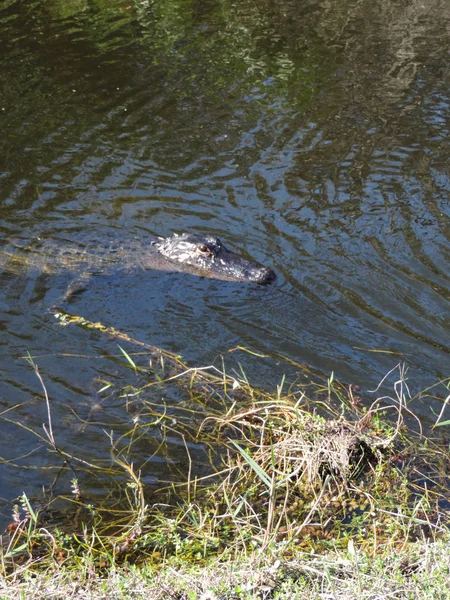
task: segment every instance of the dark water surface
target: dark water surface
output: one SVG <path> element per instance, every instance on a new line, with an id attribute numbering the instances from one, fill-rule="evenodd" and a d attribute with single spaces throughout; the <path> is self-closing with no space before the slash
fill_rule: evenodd
<path id="1" fill-rule="evenodd" d="M 120 232 L 146 231 L 157 236 L 182 231 L 213 232 L 232 247 L 278 271 L 278 281 L 266 287 L 208 280 L 188 275 L 156 272 L 130 278 L 98 277 L 87 291 L 72 300 L 69 311 L 112 325 L 141 340 L 180 353 L 193 364 L 220 364 L 220 356 L 239 344 L 273 358 L 259 360 L 244 354 L 236 355 L 254 382 L 272 389 L 289 367 L 274 360 L 280 354 L 326 375 L 333 371 L 340 379 L 371 390 L 397 362 L 407 361 L 412 392 L 450 376 L 449 310 L 450 306 L 450 4 L 445 0 L 277 0 L 273 1 L 115 0 L 0 0 L 0 238 L 54 236 L 97 224 Z M 60 445 L 87 458 L 109 452 L 104 432 L 130 416 L 119 399 L 99 401 L 96 393 L 108 380 L 120 385 L 133 377 L 112 355 L 119 355 L 117 344 L 94 331 L 59 326 L 47 310 L 68 284 L 64 277 L 21 276 L 6 272 L 0 274 L 0 400 L 2 416 L 39 432 L 47 417 L 38 380 L 23 358 L 29 351 L 35 358 L 52 400 L 53 425 Z M 0 496 L 9 499 L 24 491 L 36 493 L 56 475 L 40 468 L 56 462 L 28 431 L 4 419 L 0 424 Z M 434 422 L 443 401 L 418 402 L 415 408 L 426 422 Z M 164 477 L 165 459 L 154 457 L 150 477 Z M 80 419 L 94 420 L 99 424 L 80 430 Z M 158 442 L 148 439 L 148 453 Z M 446 398 L 443 385 L 437 396 Z"/>

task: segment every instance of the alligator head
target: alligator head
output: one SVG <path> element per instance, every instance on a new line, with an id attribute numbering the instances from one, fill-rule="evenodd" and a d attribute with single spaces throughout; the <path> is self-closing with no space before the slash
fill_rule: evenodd
<path id="1" fill-rule="evenodd" d="M 219 238 L 209 235 L 183 233 L 154 243 L 160 254 L 173 261 L 188 265 L 201 272 L 207 276 L 234 281 L 255 282 L 260 284 L 267 283 L 275 279 L 276 275 L 272 269 L 263 266 L 256 262 L 249 261 L 226 248 Z"/>

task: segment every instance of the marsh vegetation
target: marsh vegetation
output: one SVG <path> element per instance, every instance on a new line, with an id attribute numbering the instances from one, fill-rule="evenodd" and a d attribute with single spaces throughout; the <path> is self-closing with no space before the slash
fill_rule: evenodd
<path id="1" fill-rule="evenodd" d="M 42 430 L 34 432 L 47 446 L 57 473 L 54 484 L 40 499 L 22 496 L 14 508 L 2 548 L 2 581 L 8 598 L 25 596 L 35 576 L 42 587 L 41 597 L 145 598 L 263 598 L 314 597 L 319 593 L 342 597 L 383 598 L 392 593 L 411 599 L 442 591 L 449 563 L 448 543 L 449 442 L 438 433 L 424 435 L 409 407 L 411 401 L 405 372 L 398 366 L 392 395 L 363 402 L 354 387 L 312 376 L 308 385 L 282 381 L 270 394 L 251 385 L 243 372 L 228 374 L 212 366 L 190 368 L 177 356 L 146 345 L 118 331 L 77 317 L 59 314 L 63 323 L 96 330 L 122 344 L 117 358 L 133 373 L 134 384 L 112 390 L 105 386 L 101 393 L 115 394 L 127 403 L 132 426 L 123 432 L 105 431 L 100 443 L 110 446 L 110 464 L 80 460 L 76 448 L 63 450 L 58 444 L 58 423 L 52 421 L 50 398 L 34 358 L 28 360 L 41 384 L 41 401 L 46 404 L 48 419 Z M 154 439 L 158 431 L 159 444 L 154 453 L 164 453 L 164 448 L 175 439 L 185 448 L 188 469 L 182 472 L 174 464 L 172 481 L 147 483 L 152 459 L 142 449 L 147 437 Z M 94 470 L 107 490 L 101 503 L 92 502 L 82 489 L 85 475 Z M 176 419 L 154 396 L 175 387 L 181 397 Z M 64 470 L 71 472 L 71 488 L 54 493 L 62 486 L 56 482 Z M 73 585 L 78 595 L 63 597 Z M 79 426 L 90 427 L 88 420 Z"/>

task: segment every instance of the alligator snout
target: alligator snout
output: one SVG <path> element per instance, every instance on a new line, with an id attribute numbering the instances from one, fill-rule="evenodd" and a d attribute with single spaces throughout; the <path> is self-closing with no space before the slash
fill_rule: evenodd
<path id="1" fill-rule="evenodd" d="M 244 275 L 244 279 L 248 279 L 249 281 L 254 282 L 260 284 L 264 284 L 272 282 L 276 279 L 276 275 L 274 271 L 270 268 L 264 267 L 255 262 L 253 267 L 247 271 Z"/>

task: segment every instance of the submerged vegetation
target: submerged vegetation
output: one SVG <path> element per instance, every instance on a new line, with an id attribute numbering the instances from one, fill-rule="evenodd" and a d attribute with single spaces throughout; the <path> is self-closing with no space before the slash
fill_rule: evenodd
<path id="1" fill-rule="evenodd" d="M 131 430 L 104 435 L 110 446 L 110 464 L 93 462 L 57 447 L 57 424 L 52 422 L 51 400 L 34 359 L 28 357 L 41 385 L 48 420 L 40 437 L 64 470 L 71 471 L 71 488 L 65 495 L 49 493 L 39 500 L 22 496 L 13 509 L 10 523 L 2 541 L 0 598 L 142 598 L 213 599 L 288 598 L 446 598 L 450 563 L 448 498 L 450 454 L 447 439 L 426 437 L 408 406 L 410 399 L 404 371 L 400 366 L 392 394 L 363 404 L 354 387 L 346 387 L 332 379 L 302 385 L 281 383 L 273 394 L 254 388 L 243 374 L 232 376 L 214 367 L 188 368 L 178 357 L 140 343 L 114 330 L 67 315 L 60 315 L 63 322 L 89 327 L 146 351 L 146 359 L 120 347 L 122 360 L 135 374 L 135 383 L 114 391 L 133 416 Z M 160 440 L 152 455 L 163 454 L 169 439 L 178 441 L 186 454 L 185 469 L 174 468 L 175 476 L 147 485 L 150 458 L 142 449 L 148 436 L 156 437 Z M 94 471 L 107 490 L 102 503 L 89 501 L 83 490 L 83 475 Z M 157 397 L 175 387 L 180 399 L 175 416 Z"/>

